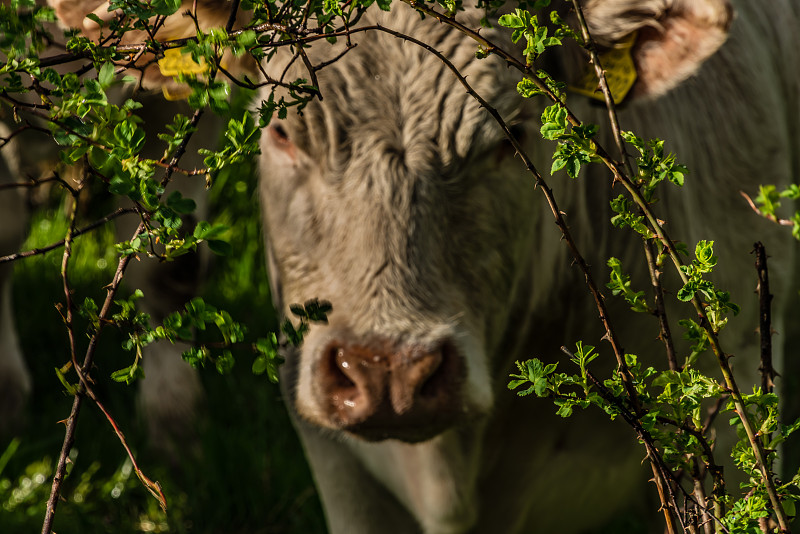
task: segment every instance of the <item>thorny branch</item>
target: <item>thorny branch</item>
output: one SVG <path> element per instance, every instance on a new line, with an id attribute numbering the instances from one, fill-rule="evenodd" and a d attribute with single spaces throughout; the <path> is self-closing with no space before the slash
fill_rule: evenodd
<path id="1" fill-rule="evenodd" d="M 660 328 L 659 337 L 665 347 L 668 363 L 670 370 L 677 371 L 679 367 L 671 332 L 666 313 L 663 288 L 661 283 L 662 271 L 657 264 L 653 244 L 646 240 L 644 242 L 644 248 L 648 266 L 648 270 L 653 288 L 655 309 L 654 313 L 658 319 Z"/>
<path id="2" fill-rule="evenodd" d="M 762 391 L 772 393 L 774 386 L 774 379 L 778 374 L 772 364 L 772 340 L 771 319 L 771 303 L 773 296 L 770 292 L 766 250 L 761 242 L 754 243 L 755 264 L 758 276 L 758 283 L 757 290 L 759 301 L 760 364 L 759 369 L 762 376 Z"/>
<path id="3" fill-rule="evenodd" d="M 132 461 L 138 477 L 159 502 L 162 508 L 166 508 L 166 502 L 158 482 L 153 482 L 142 473 L 118 425 L 93 392 L 89 372 L 95 357 L 98 340 L 104 326 L 110 323 L 109 318 L 111 306 L 132 256 L 126 255 L 120 258 L 113 280 L 107 287 L 107 296 L 99 313 L 97 326 L 91 337 L 82 365 L 78 364 L 72 316 L 74 309 L 67 271 L 74 237 L 99 226 L 122 214 L 139 211 L 142 220 L 132 235 L 131 241 L 142 234 L 147 228 L 149 217 L 147 213 L 133 209 L 121 209 L 98 221 L 80 230 L 75 229 L 75 216 L 77 208 L 77 193 L 71 191 L 73 199 L 69 230 L 64 241 L 33 251 L 19 253 L 0 258 L 0 262 L 9 261 L 41 253 L 64 245 L 65 249 L 62 264 L 62 277 L 66 302 L 66 315 L 65 320 L 70 340 L 70 359 L 79 378 L 70 415 L 65 421 L 65 435 L 54 476 L 50 495 L 47 502 L 42 534 L 50 534 L 52 527 L 70 452 L 73 446 L 78 417 L 85 395 L 92 399 L 107 418 Z M 175 171 L 181 171 L 177 166 L 191 137 L 191 133 L 182 140 L 168 165 L 160 186 L 165 187 Z M 55 64 L 76 59 L 74 55 L 69 54 L 42 60 L 41 65 Z M 125 67 L 133 67 L 133 63 L 148 50 L 147 45 L 130 48 L 135 57 Z M 202 114 L 202 110 L 196 110 L 190 122 L 192 132 Z M 236 9 L 231 10 L 229 25 L 235 19 Z M 313 77 L 314 69 L 306 60 L 306 64 Z M 268 29 L 269 25 L 261 25 L 256 29 L 263 30 Z M 215 70 L 209 74 L 209 78 L 214 78 Z M 198 174 L 197 170 L 186 174 Z M 312 29 L 308 34 L 314 34 Z"/>

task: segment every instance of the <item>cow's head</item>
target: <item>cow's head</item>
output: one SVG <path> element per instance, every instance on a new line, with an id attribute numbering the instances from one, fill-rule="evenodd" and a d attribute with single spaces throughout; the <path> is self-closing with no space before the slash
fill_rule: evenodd
<path id="1" fill-rule="evenodd" d="M 501 342 L 514 334 L 515 324 L 508 311 L 532 299 L 522 292 L 542 290 L 552 275 L 542 271 L 538 257 L 566 252 L 539 249 L 534 227 L 550 224 L 533 194 L 533 182 L 504 139 L 501 130 L 436 57 L 417 46 L 376 31 L 356 36 L 357 47 L 318 75 L 325 100 L 311 103 L 303 113 L 272 124 L 262 138 L 262 199 L 269 244 L 270 268 L 277 300 L 284 305 L 317 296 L 331 301 L 334 307 L 329 326 L 314 328 L 293 363 L 297 368 L 295 396 L 297 412 L 314 423 L 371 439 L 396 438 L 412 441 L 428 438 L 460 421 L 487 413 L 492 407 Z M 661 94 L 690 74 L 723 41 L 730 15 L 726 2 L 634 2 L 590 1 L 586 14 L 601 43 L 609 47 L 636 29 L 640 36 L 634 51 L 640 70 L 639 95 Z M 494 58 L 475 60 L 476 43 L 442 25 L 423 20 L 400 5 L 382 23 L 421 38 L 451 57 L 470 83 L 514 125 L 534 115 L 514 92 L 516 75 Z M 338 51 L 321 46 L 311 50 L 313 63 L 335 55 Z M 679 43 L 686 54 L 667 65 L 664 57 L 676 52 Z M 505 42 L 497 32 L 482 30 L 490 40 Z M 538 121 L 532 121 L 529 140 L 537 135 Z M 477 17 L 467 15 L 467 25 L 477 26 Z M 692 50 L 691 40 L 702 41 L 701 50 Z M 701 33 L 703 23 L 714 29 Z"/>
<path id="2" fill-rule="evenodd" d="M 299 413 L 312 422 L 372 439 L 397 438 L 414 442 L 431 437 L 462 419 L 489 412 L 494 398 L 490 358 L 506 329 L 508 311 L 531 240 L 530 214 L 534 203 L 532 185 L 499 128 L 437 58 L 416 45 L 377 31 L 354 35 L 355 48 L 318 74 L 324 100 L 311 102 L 301 115 L 290 113 L 286 120 L 272 123 L 262 136 L 262 201 L 267 230 L 274 293 L 283 306 L 317 296 L 333 304 L 329 326 L 314 326 L 297 356 L 296 405 Z M 382 23 L 422 37 L 447 53 L 473 86 L 514 124 L 523 120 L 519 98 L 514 93 L 516 75 L 495 58 L 475 61 L 475 44 L 445 27 L 432 24 L 400 5 Z M 333 57 L 340 51 L 324 43 L 309 52 L 314 63 Z"/>

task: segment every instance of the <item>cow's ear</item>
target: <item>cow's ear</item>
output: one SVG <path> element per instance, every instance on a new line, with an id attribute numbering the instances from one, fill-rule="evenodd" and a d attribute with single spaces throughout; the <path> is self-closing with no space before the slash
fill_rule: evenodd
<path id="1" fill-rule="evenodd" d="M 185 12 L 190 11 L 195 12 L 200 29 L 207 30 L 214 27 L 224 27 L 228 21 L 234 3 L 225 1 L 195 0 L 183 0 L 181 7 L 164 21 L 155 35 L 160 42 L 196 36 L 195 22 Z M 49 4 L 53 7 L 59 20 L 64 26 L 77 29 L 88 38 L 98 42 L 107 31 L 97 21 L 107 22 L 118 16 L 120 12 L 113 10 L 109 11 L 109 2 L 104 0 L 48 0 Z M 173 80 L 173 75 L 179 72 L 193 72 L 191 65 L 181 67 L 188 59 L 180 54 L 174 54 L 166 61 L 171 64 L 171 70 L 165 69 L 163 60 L 159 62 L 161 68 L 153 64 L 152 57 L 142 57 L 137 63 L 144 66 L 141 73 L 142 83 L 146 88 L 162 88 L 168 97 L 182 98 L 188 94 L 188 88 Z M 233 75 L 256 72 L 255 62 L 247 55 L 236 58 L 227 51 L 222 60 L 222 66 Z M 121 44 L 131 44 L 147 42 L 149 35 L 140 30 L 132 30 L 124 34 Z M 240 10 L 234 28 L 240 28 L 248 22 Z"/>
<path id="2" fill-rule="evenodd" d="M 592 0 L 586 4 L 585 14 L 592 36 L 601 47 L 614 49 L 627 40 L 634 39 L 630 52 L 637 77 L 631 93 L 634 98 L 648 97 L 652 98 L 662 95 L 694 74 L 706 59 L 715 53 L 726 40 L 733 17 L 733 12 L 728 0 Z"/>

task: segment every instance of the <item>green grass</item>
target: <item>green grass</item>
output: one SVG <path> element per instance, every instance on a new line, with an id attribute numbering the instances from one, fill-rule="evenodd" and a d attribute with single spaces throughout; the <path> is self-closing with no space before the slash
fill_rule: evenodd
<path id="1" fill-rule="evenodd" d="M 95 370 L 96 392 L 119 423 L 147 476 L 161 483 L 170 508 L 165 515 L 132 472 L 129 460 L 107 421 L 91 402 L 85 403 L 78 422 L 76 440 L 62 502 L 58 506 L 54 530 L 60 534 L 160 532 L 190 533 L 314 533 L 326 531 L 319 502 L 298 440 L 290 424 L 279 388 L 249 371 L 253 356 L 241 353 L 231 374 L 221 377 L 212 368 L 201 371 L 206 398 L 198 418 L 195 438 L 173 456 L 149 448 L 144 425 L 136 409 L 136 388 L 110 381 L 109 373 L 129 363 L 132 356 L 121 349 L 121 337 L 111 329 L 104 330 Z M 16 263 L 14 285 L 16 314 L 23 349 L 35 382 L 27 409 L 24 426 L 13 436 L 0 437 L 0 527 L 3 533 L 39 532 L 53 472 L 64 436 L 64 425 L 58 422 L 68 417 L 72 402 L 53 370 L 69 361 L 66 332 L 55 305 L 64 301 L 59 274 L 62 248 L 48 254 Z M 230 257 L 215 257 L 200 296 L 245 323 L 254 338 L 263 335 L 277 324 L 269 300 L 255 197 L 254 170 L 252 163 L 218 177 L 212 192 L 212 222 L 225 222 L 235 227 L 228 236 L 235 252 Z M 88 296 L 100 300 L 116 265 L 112 226 L 78 239 L 71 274 L 76 303 Z M 62 239 L 66 222 L 61 199 L 55 198 L 33 217 L 26 248 Z M 109 201 L 98 194 L 100 206 L 82 216 L 85 222 L 111 208 Z"/>

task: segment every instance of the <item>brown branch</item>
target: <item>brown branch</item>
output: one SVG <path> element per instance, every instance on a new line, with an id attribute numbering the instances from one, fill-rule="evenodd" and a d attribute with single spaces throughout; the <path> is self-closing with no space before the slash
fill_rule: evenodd
<path id="1" fill-rule="evenodd" d="M 295 91 L 298 93 L 306 93 L 312 96 L 316 96 L 320 93 L 318 89 L 306 86 L 298 86 L 285 82 L 277 80 L 267 75 L 260 63 L 258 67 L 264 81 L 256 83 L 252 82 L 246 75 L 244 81 L 240 80 L 234 75 L 219 65 L 218 70 L 224 74 L 232 83 L 240 87 L 253 90 L 272 85 Z"/>
<path id="2" fill-rule="evenodd" d="M 694 437 L 699 444 L 707 458 L 706 465 L 708 469 L 711 473 L 715 488 L 720 488 L 724 493 L 724 488 L 723 467 L 717 464 L 714 458 L 714 454 L 711 446 L 708 442 L 705 433 L 708 429 L 702 430 L 697 429 L 692 425 L 676 421 L 664 416 L 658 416 L 657 419 L 660 423 L 673 426 Z"/>
<path id="3" fill-rule="evenodd" d="M 134 455 L 129 446 L 123 433 L 114 419 L 105 407 L 97 398 L 92 389 L 86 383 L 85 388 L 85 393 L 98 407 L 111 425 L 120 442 L 123 446 L 131 461 L 134 470 L 138 478 L 147 489 L 157 500 L 162 511 L 166 512 L 167 507 L 166 498 L 158 481 L 154 481 L 145 475 L 139 466 Z"/>
<path id="4" fill-rule="evenodd" d="M 716 334 L 710 325 L 703 305 L 697 296 L 693 296 L 692 303 L 706 331 L 713 351 L 716 357 L 727 387 L 730 391 L 737 414 L 747 435 L 771 502 L 775 514 L 778 520 L 780 532 L 789 533 L 788 520 L 777 493 L 767 462 L 763 446 L 755 431 L 728 362 L 728 356 L 722 349 Z M 613 161 L 601 156 L 606 165 L 615 173 L 615 179 L 621 181 L 638 206 L 644 213 L 656 235 L 668 250 L 672 260 L 685 283 L 685 276 L 680 270 L 682 263 L 674 246 L 651 211 L 648 204 L 642 197 L 638 189 Z M 582 32 L 588 37 L 588 29 L 577 0 L 572 0 L 578 14 Z M 606 84 L 601 80 L 600 87 L 608 104 L 613 105 L 613 99 Z M 594 60 L 596 69 L 601 70 L 595 53 Z M 609 108 L 612 117 L 616 114 Z M 614 135 L 620 135 L 618 129 Z"/>
<path id="5" fill-rule="evenodd" d="M 72 410 L 68 419 L 64 441 L 58 461 L 49 498 L 47 502 L 42 534 L 50 534 L 60 494 L 61 485 L 63 481 L 69 454 L 74 443 L 74 437 L 77 421 L 85 391 L 82 383 L 74 397 Z M 99 336 L 110 313 L 112 304 L 120 285 L 131 256 L 122 256 L 119 261 L 116 272 L 112 281 L 107 287 L 107 295 L 99 315 L 100 319 L 97 328 L 90 341 L 82 366 L 76 368 L 80 376 L 85 375 L 93 363 Z M 145 227 L 141 222 L 133 234 L 132 239 L 139 235 Z"/>
<path id="6" fill-rule="evenodd" d="M 753 247 L 756 258 L 755 262 L 758 278 L 757 290 L 759 302 L 760 362 L 759 370 L 762 378 L 762 392 L 771 393 L 774 388 L 774 380 L 778 375 L 772 364 L 772 340 L 771 317 L 771 304 L 773 296 L 770 292 L 766 252 L 762 242 L 756 242 Z"/>
<path id="7" fill-rule="evenodd" d="M 347 43 L 345 49 L 331 59 L 322 62 L 312 67 L 314 71 L 320 70 L 337 61 L 341 59 L 344 55 L 357 46 L 357 44 L 351 43 L 349 38 L 351 34 L 349 31 L 347 34 Z"/>
<path id="8" fill-rule="evenodd" d="M 186 176 L 189 177 L 208 174 L 209 170 L 205 168 L 189 170 L 181 168 L 174 165 L 170 166 L 170 164 L 160 161 L 152 160 L 154 165 L 166 169 L 172 169 L 173 171 Z"/>
<path id="9" fill-rule="evenodd" d="M 0 137 L 0 148 L 2 148 L 9 144 L 13 138 L 25 131 L 29 129 L 32 129 L 40 131 L 44 131 L 50 135 L 50 132 L 42 128 L 36 128 L 30 124 L 26 124 L 11 132 L 5 137 Z M 8 186 L 5 184 L 0 186 L 0 190 Z M 4 92 L 0 96 L 5 96 Z"/>
<path id="10" fill-rule="evenodd" d="M 64 317 L 64 322 L 68 333 L 70 352 L 70 359 L 77 370 L 78 367 L 75 336 L 73 321 L 73 311 L 74 307 L 72 299 L 72 292 L 69 281 L 68 272 L 68 267 L 72 252 L 72 246 L 74 237 L 79 195 L 83 184 L 81 183 L 77 190 L 70 191 L 72 200 L 69 215 L 69 224 L 64 242 L 64 251 L 62 257 L 61 274 L 65 299 L 65 303 L 66 311 Z"/>
<path id="11" fill-rule="evenodd" d="M 236 21 L 237 13 L 239 8 L 240 0 L 233 0 L 231 6 L 229 17 L 225 28 L 227 33 L 231 32 Z"/>
<path id="12" fill-rule="evenodd" d="M 654 248 L 652 243 L 645 239 L 643 243 L 648 266 L 648 270 L 653 288 L 655 309 L 654 313 L 658 319 L 660 328 L 659 338 L 665 346 L 669 368 L 674 371 L 681 370 L 677 362 L 677 358 L 665 307 L 663 287 L 661 283 L 662 271 L 657 265 Z"/>
<path id="13" fill-rule="evenodd" d="M 584 42 L 583 46 L 590 56 L 590 62 L 594 67 L 596 75 L 599 81 L 599 87 L 603 95 L 614 140 L 620 155 L 621 161 L 626 164 L 629 176 L 635 176 L 625 149 L 625 144 L 621 134 L 621 130 L 616 109 L 616 104 L 608 86 L 605 70 L 602 65 L 596 50 L 596 46 L 589 32 L 587 23 L 584 17 L 582 8 L 578 0 L 572 0 L 573 5 Z"/>
<path id="14" fill-rule="evenodd" d="M 745 408 L 740 391 L 734 379 L 728 360 L 729 356 L 723 351 L 716 334 L 711 327 L 703 304 L 698 297 L 694 295 L 692 303 L 706 332 L 713 352 L 716 358 L 725 382 L 752 449 L 774 511 L 777 517 L 781 532 L 789 533 L 788 520 L 780 502 L 771 473 L 768 468 L 763 447 L 755 432 L 753 424 Z M 457 29 L 480 44 L 486 52 L 498 55 L 510 65 L 518 69 L 554 102 L 567 112 L 567 121 L 574 127 L 583 124 L 570 110 L 559 96 L 553 93 L 547 85 L 535 75 L 534 70 L 481 36 L 477 32 L 421 3 L 416 0 L 402 0 L 415 9 Z M 683 263 L 673 242 L 669 237 L 636 186 L 619 163 L 615 162 L 604 148 L 595 142 L 596 154 L 613 173 L 615 181 L 621 182 L 644 215 L 652 231 L 668 252 L 670 258 L 683 282 L 687 283 L 687 277 L 681 270 Z M 609 337 L 621 370 L 625 376 L 627 367 L 614 337 Z M 557 223 L 562 232 L 567 232 L 560 222 L 560 215 L 556 214 Z M 623 379 L 623 383 L 627 391 L 632 391 L 628 380 Z M 601 311 L 601 319 L 605 326 L 608 322 L 606 315 Z M 595 298 L 599 310 L 604 309 L 603 303 Z M 593 295 L 592 283 L 587 275 L 587 282 Z M 569 245 L 568 233 L 563 233 Z M 588 274 L 584 264 L 580 268 Z M 537 185 L 541 178 L 537 176 Z M 636 400 L 635 391 L 632 400 Z M 607 327 L 607 332 L 614 332 Z"/>
<path id="15" fill-rule="evenodd" d="M 6 190 L 26 188 L 35 188 L 51 182 L 56 182 L 68 189 L 72 188 L 62 179 L 58 175 L 54 174 L 53 176 L 47 178 L 39 179 L 31 177 L 29 182 L 14 182 L 6 184 L 0 184 L 0 191 Z"/>
<path id="16" fill-rule="evenodd" d="M 680 489 L 684 496 L 704 508 L 706 507 L 695 501 L 691 493 L 687 492 L 672 476 L 671 471 L 658 451 L 654 440 L 648 431 L 641 426 L 639 413 L 633 412 L 626 407 L 620 400 L 616 398 L 610 390 L 587 369 L 586 373 L 587 377 L 597 389 L 604 400 L 618 409 L 623 418 L 634 430 L 640 440 L 645 446 L 654 475 L 654 479 L 662 506 L 662 509 L 669 532 L 678 533 L 670 509 L 674 510 L 682 529 L 686 530 L 680 515 L 680 509 L 673 488 L 673 484 Z M 562 347 L 561 351 L 566 351 L 566 347 Z"/>
<path id="17" fill-rule="evenodd" d="M 313 86 L 319 88 L 319 83 L 316 74 L 316 72 L 303 46 L 299 45 L 296 48 L 297 52 L 303 63 L 310 77 Z M 316 96 L 321 102 L 323 98 L 321 93 L 317 92 Z"/>

